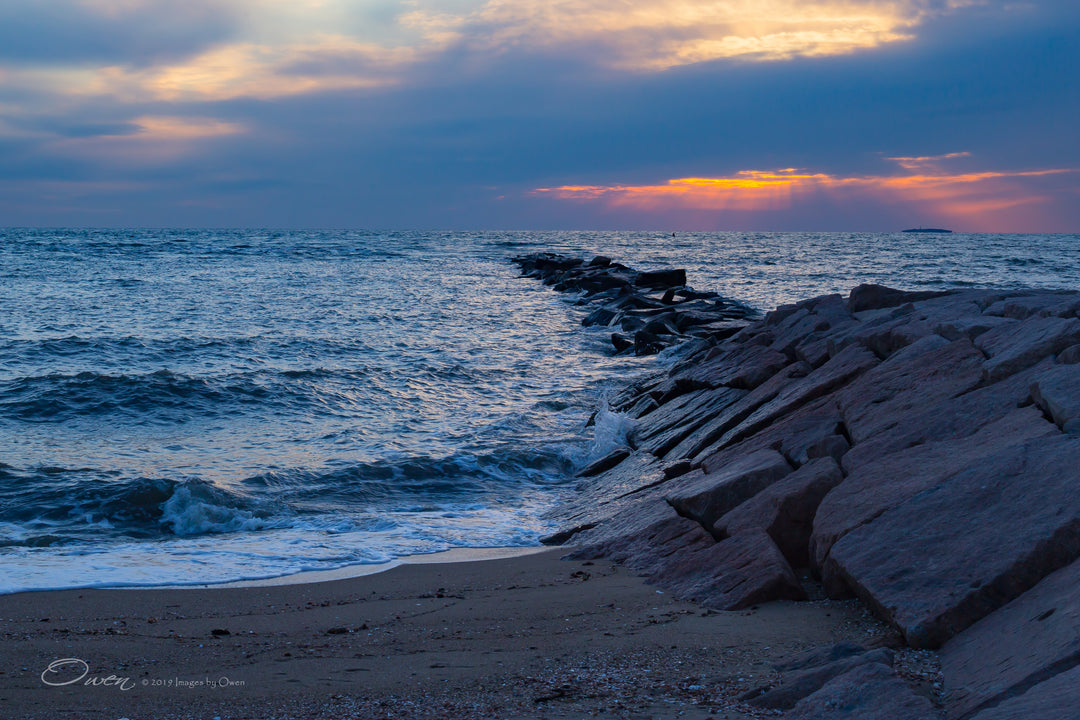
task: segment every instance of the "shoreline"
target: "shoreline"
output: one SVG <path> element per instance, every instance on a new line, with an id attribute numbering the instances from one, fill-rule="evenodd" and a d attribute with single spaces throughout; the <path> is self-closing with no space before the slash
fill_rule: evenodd
<path id="1" fill-rule="evenodd" d="M 219 583 L 195 583 L 186 585 L 106 586 L 69 589 L 140 590 L 228 589 L 241 588 L 274 587 L 286 585 L 312 584 L 349 579 L 382 573 L 403 565 L 420 565 L 475 562 L 513 558 L 551 551 L 552 546 L 511 546 L 487 548 L 472 548 L 462 547 L 427 553 L 403 556 L 384 563 L 355 564 L 327 570 L 312 570 L 284 575 L 246 580 L 226 581 Z M 52 590 L 43 590 L 27 592 L 48 592 Z"/>
<path id="2" fill-rule="evenodd" d="M 189 718 L 521 718 L 636 717 L 741 718 L 761 716 L 738 697 L 773 678 L 772 663 L 809 648 L 839 642 L 889 642 L 890 632 L 854 601 L 771 604 L 738 612 L 715 612 L 677 600 L 612 562 L 561 561 L 562 547 L 523 556 L 479 561 L 400 565 L 381 573 L 325 582 L 241 588 L 105 589 L 34 592 L 0 596 L 0 612 L 8 661 L 0 674 L 0 715 L 22 719 L 147 717 L 179 720 Z M 40 676 L 50 663 L 67 657 L 86 661 L 89 677 L 129 679 L 130 691 L 114 686 L 46 686 Z"/>
<path id="3" fill-rule="evenodd" d="M 582 324 L 621 328 L 610 337 L 615 351 L 646 355 L 683 345 L 678 362 L 621 390 L 610 405 L 633 420 L 624 445 L 580 471 L 574 497 L 544 517 L 558 529 L 542 541 L 559 547 L 514 549 L 509 557 L 469 563 L 462 552 L 223 585 L 50 591 L 0 596 L 0 619 L 19 671 L 0 671 L 0 707 L 14 717 L 103 717 L 144 713 L 153 717 L 450 718 L 708 717 L 728 720 L 784 715 L 795 720 L 831 720 L 840 706 L 860 717 L 903 717 L 909 720 L 1003 720 L 1021 717 L 1065 718 L 1080 698 L 1080 500 L 1072 490 L 1080 451 L 1080 292 L 969 290 L 908 292 L 871 284 L 781 307 L 758 319 L 721 297 L 686 289 L 684 271 L 638 272 L 601 257 L 589 262 L 545 253 L 516 259 L 524 274 L 579 296 L 588 313 Z M 97 685 L 45 683 L 39 669 L 76 654 Z M 102 691 L 126 682 L 142 694 L 118 697 Z"/>

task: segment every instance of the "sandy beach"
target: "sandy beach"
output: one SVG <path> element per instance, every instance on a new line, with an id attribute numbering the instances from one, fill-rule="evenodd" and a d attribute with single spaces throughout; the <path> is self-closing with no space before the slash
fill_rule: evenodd
<path id="1" fill-rule="evenodd" d="M 778 602 L 736 612 L 716 612 L 675 600 L 611 563 L 562 561 L 557 549 L 521 557 L 471 562 L 402 565 L 377 574 L 327 582 L 261 587 L 193 589 L 81 590 L 16 594 L 0 597 L 0 613 L 5 661 L 0 668 L 0 716 L 16 718 L 347 718 L 761 717 L 764 712 L 737 702 L 737 696 L 774 678 L 771 662 L 812 647 L 850 639 L 866 645 L 890 643 L 890 634 L 855 601 Z M 67 658 L 85 661 L 56 666 L 53 673 L 45 672 L 52 662 Z"/>

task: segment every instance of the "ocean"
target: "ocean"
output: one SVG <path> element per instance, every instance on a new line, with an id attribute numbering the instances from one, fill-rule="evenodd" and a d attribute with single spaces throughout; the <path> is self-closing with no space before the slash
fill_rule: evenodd
<path id="1" fill-rule="evenodd" d="M 812 233 L 418 232 L 220 230 L 5 230 L 0 231 L 0 592 L 71 587 L 200 584 L 260 578 L 374 563 L 452 548 L 532 547 L 548 529 L 542 513 L 572 492 L 575 470 L 617 445 L 628 424 L 606 409 L 606 398 L 632 377 L 673 362 L 679 348 L 648 358 L 613 356 L 605 328 L 582 328 L 574 298 L 520 277 L 510 257 L 543 249 L 586 257 L 601 253 L 640 269 L 685 267 L 691 284 L 767 311 L 777 305 L 873 281 L 914 290 L 956 286 L 1080 288 L 1080 235 L 951 235 Z"/>

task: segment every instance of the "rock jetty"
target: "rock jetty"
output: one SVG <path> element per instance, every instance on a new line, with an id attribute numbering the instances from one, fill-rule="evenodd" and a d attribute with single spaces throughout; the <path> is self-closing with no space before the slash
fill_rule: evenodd
<path id="1" fill-rule="evenodd" d="M 616 352 L 632 352 L 638 356 L 655 354 L 665 348 L 691 338 L 723 339 L 743 328 L 757 314 L 747 306 L 721 297 L 715 292 L 698 292 L 686 286 L 686 271 L 681 269 L 640 272 L 599 255 L 590 261 L 549 253 L 538 253 L 514 258 L 525 276 L 539 279 L 558 290 L 581 293 L 578 304 L 594 308 L 582 320 L 583 326 L 603 326 L 615 328 L 610 338 Z"/>
<path id="2" fill-rule="evenodd" d="M 683 270 L 639 273 L 602 257 L 589 261 L 542 253 L 515 259 L 525 275 L 579 295 L 589 324 L 612 326 L 615 349 L 645 354 L 678 342 L 688 343 L 678 363 L 621 391 L 611 406 L 633 420 L 626 445 L 583 470 L 574 500 L 552 514 L 560 529 L 546 540 L 567 545 L 573 558 L 612 558 L 670 592 L 723 611 L 775 600 L 801 600 L 818 586 L 832 598 L 857 597 L 898 632 L 907 647 L 938 651 L 945 689 L 932 701 L 912 691 L 891 669 L 891 656 L 880 649 L 824 649 L 783 669 L 781 686 L 762 689 L 753 701 L 800 718 L 936 718 L 984 720 L 1076 718 L 1080 701 L 1080 292 L 970 289 L 914 293 L 871 284 L 777 308 L 760 319 L 739 304 L 688 288 Z"/>

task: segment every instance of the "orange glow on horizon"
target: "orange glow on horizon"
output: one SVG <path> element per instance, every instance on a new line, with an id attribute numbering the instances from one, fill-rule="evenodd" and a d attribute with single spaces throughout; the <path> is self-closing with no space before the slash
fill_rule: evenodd
<path id="1" fill-rule="evenodd" d="M 1046 191 L 1031 185 L 1040 178 L 1078 172 L 1074 167 L 1019 171 L 944 172 L 936 169 L 940 161 L 970 156 L 966 153 L 953 153 L 945 156 L 910 158 L 889 158 L 912 172 L 901 175 L 868 175 L 847 177 L 790 168 L 774 170 L 744 170 L 730 176 L 674 178 L 656 185 L 568 185 L 535 189 L 530 194 L 572 201 L 600 203 L 610 208 L 652 213 L 669 211 L 756 212 L 790 209 L 800 204 L 813 204 L 816 195 L 824 194 L 835 204 L 870 202 L 885 205 L 914 205 L 944 219 L 963 223 L 970 227 L 984 227 L 982 214 L 1006 211 L 1015 207 L 1049 202 L 1053 199 Z"/>

